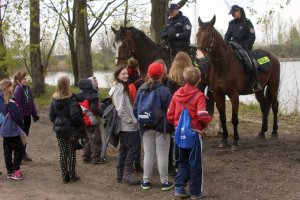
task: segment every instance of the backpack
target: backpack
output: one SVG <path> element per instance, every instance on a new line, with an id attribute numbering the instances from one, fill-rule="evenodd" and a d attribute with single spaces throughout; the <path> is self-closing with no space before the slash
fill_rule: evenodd
<path id="1" fill-rule="evenodd" d="M 141 94 L 139 97 L 137 107 L 138 122 L 143 126 L 146 127 L 156 126 L 163 116 L 163 112 L 161 108 L 161 104 L 162 105 L 160 96 L 158 92 L 158 88 L 154 88 L 156 89 L 149 90 L 151 89 L 141 90 Z"/>
<path id="2" fill-rule="evenodd" d="M 135 100 L 138 88 L 138 85 L 136 85 L 140 83 L 139 82 L 143 81 L 142 77 L 139 78 L 135 81 L 129 84 L 128 87 L 129 94 L 130 100 L 133 106 Z"/>
<path id="3" fill-rule="evenodd" d="M 90 108 L 90 104 L 88 100 L 86 98 L 84 101 L 80 102 L 78 102 L 82 110 L 84 122 L 86 126 L 86 127 L 95 126 L 93 125 L 98 125 L 100 121 L 99 117 L 95 116 L 91 110 Z"/>
<path id="4" fill-rule="evenodd" d="M 191 149 L 194 145 L 197 140 L 198 134 L 192 129 L 191 124 L 191 119 L 188 110 L 188 106 L 187 108 L 183 108 L 179 119 L 178 124 L 175 130 L 175 141 L 178 147 L 182 148 Z"/>

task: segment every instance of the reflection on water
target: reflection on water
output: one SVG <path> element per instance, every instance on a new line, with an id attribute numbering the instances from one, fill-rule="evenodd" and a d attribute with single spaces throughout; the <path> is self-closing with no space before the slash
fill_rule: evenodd
<path id="1" fill-rule="evenodd" d="M 299 60 L 294 62 L 281 62 L 281 79 L 279 95 L 279 101 L 280 111 L 287 113 L 294 111 L 300 112 L 300 64 Z M 99 87 L 104 88 L 108 88 L 112 80 L 112 72 L 105 72 L 95 71 L 94 76 L 98 79 Z M 70 77 L 72 84 L 74 81 L 73 74 L 66 72 L 54 72 L 56 73 L 50 72 L 52 73 L 47 73 L 45 80 L 46 84 L 55 85 L 59 77 L 63 75 L 67 75 Z M 249 95 L 245 96 L 240 96 L 240 101 L 247 103 L 257 103 L 254 95 Z"/>

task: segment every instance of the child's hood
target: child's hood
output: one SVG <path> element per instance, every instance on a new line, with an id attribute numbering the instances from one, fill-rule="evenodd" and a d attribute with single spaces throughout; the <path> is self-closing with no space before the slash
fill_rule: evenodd
<path id="1" fill-rule="evenodd" d="M 198 92 L 199 94 L 199 91 L 197 87 L 189 85 L 190 84 L 187 84 L 182 87 L 181 87 L 175 92 L 174 97 L 175 95 L 177 99 L 182 102 L 185 103 L 192 99 Z"/>
<path id="2" fill-rule="evenodd" d="M 116 91 L 119 95 L 120 94 L 124 91 L 124 86 L 122 84 L 118 83 L 114 83 L 111 88 L 109 92 L 109 95 L 111 98 Z"/>

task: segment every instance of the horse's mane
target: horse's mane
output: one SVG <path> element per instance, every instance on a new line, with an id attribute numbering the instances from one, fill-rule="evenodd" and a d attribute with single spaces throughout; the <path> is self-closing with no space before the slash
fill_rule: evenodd
<path id="1" fill-rule="evenodd" d="M 142 31 L 134 27 L 121 27 L 121 29 L 120 30 L 123 30 L 121 31 L 119 31 L 117 35 L 116 34 L 116 39 L 120 39 L 122 37 L 120 32 L 128 30 L 132 33 L 135 40 L 137 41 L 142 40 L 147 43 L 149 43 L 154 46 L 159 47 L 161 47 L 153 41 Z"/>

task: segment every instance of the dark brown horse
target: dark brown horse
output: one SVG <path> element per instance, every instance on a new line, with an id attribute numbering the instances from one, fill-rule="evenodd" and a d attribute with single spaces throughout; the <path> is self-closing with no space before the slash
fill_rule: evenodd
<path id="1" fill-rule="evenodd" d="M 232 50 L 224 41 L 221 35 L 214 27 L 216 17 L 214 16 L 211 21 L 204 23 L 198 17 L 199 29 L 197 35 L 197 48 L 201 50 L 209 59 L 209 66 L 207 80 L 208 84 L 214 92 L 214 97 L 218 111 L 219 111 L 221 124 L 223 129 L 223 137 L 220 146 L 221 147 L 227 146 L 228 133 L 226 124 L 225 97 L 227 95 L 231 101 L 232 107 L 232 122 L 234 129 L 234 133 L 232 149 L 237 149 L 239 137 L 237 128 L 238 126 L 239 95 L 245 95 L 253 93 L 251 85 L 252 83 L 249 75 L 245 71 L 239 60 L 234 54 Z M 258 70 L 258 75 L 259 83 L 264 89 L 255 93 L 256 99 L 258 100 L 262 114 L 262 126 L 258 136 L 261 138 L 265 138 L 265 133 L 268 129 L 268 118 L 271 106 L 272 106 L 273 116 L 273 126 L 272 137 L 277 137 L 277 132 L 278 126 L 277 122 L 278 104 L 278 98 L 277 100 L 280 78 L 280 64 L 277 58 L 273 55 L 267 52 L 269 56 L 271 65 L 268 71 L 262 71 Z M 265 50 L 256 50 L 254 52 L 262 52 Z"/>
<path id="2" fill-rule="evenodd" d="M 133 57 L 139 61 L 141 76 L 146 77 L 149 64 L 158 59 L 163 59 L 165 62 L 167 67 L 170 68 L 170 55 L 166 48 L 160 46 L 153 42 L 144 32 L 139 30 L 134 27 L 122 27 L 118 30 L 112 28 L 115 35 L 114 45 L 116 52 L 115 60 L 117 65 L 124 63 L 126 63 L 129 58 L 133 56 Z"/>

